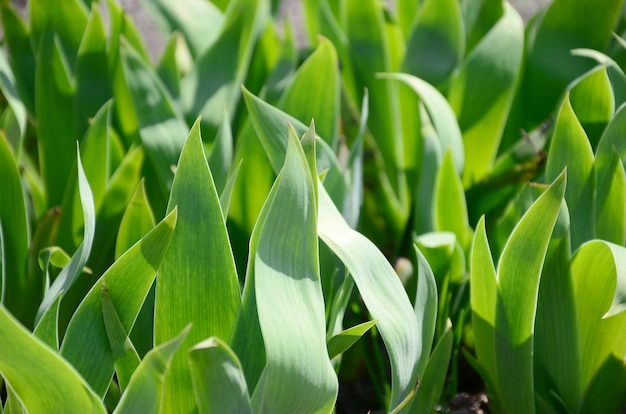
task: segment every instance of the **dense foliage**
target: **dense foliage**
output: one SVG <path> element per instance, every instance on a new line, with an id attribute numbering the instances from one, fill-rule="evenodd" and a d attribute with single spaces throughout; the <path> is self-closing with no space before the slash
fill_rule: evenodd
<path id="1" fill-rule="evenodd" d="M 477 372 L 494 413 L 616 413 L 626 401 L 626 42 L 620 36 L 626 28 L 624 0 L 555 0 L 525 23 L 513 8 L 503 0 L 397 0 L 392 11 L 380 0 L 303 0 L 299 31 L 279 15 L 279 0 L 144 0 L 145 5 L 169 40 L 155 65 L 132 19 L 115 0 L 31 0 L 26 20 L 5 0 L 0 0 L 3 35 L 0 68 L 0 404 L 2 413 L 97 412 L 309 413 L 347 410 L 338 401 L 364 399 L 362 407 L 414 414 L 445 410 L 445 402 L 464 389 L 466 372 Z M 372 393 L 345 396 L 355 382 L 371 387 Z"/>

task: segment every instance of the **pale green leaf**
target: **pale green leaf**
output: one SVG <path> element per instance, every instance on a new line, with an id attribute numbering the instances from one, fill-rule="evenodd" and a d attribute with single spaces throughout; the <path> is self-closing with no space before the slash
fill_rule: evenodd
<path id="1" fill-rule="evenodd" d="M 228 181 L 234 153 L 233 144 L 233 138 L 227 109 L 224 107 L 224 115 L 211 149 L 210 153 L 208 154 L 207 161 L 214 179 L 216 189 L 219 194 L 222 193 Z"/>
<path id="2" fill-rule="evenodd" d="M 259 237 L 255 258 L 255 285 L 258 316 L 266 352 L 266 365 L 252 397 L 252 403 L 256 411 L 279 412 L 328 412 L 334 406 L 338 390 L 338 382 L 328 356 L 325 337 L 325 319 L 324 302 L 319 275 L 316 201 L 313 178 L 295 130 L 291 126 L 285 164 L 278 177 L 271 197 L 266 202 L 266 211 Z M 303 232 L 293 232 L 292 228 L 301 228 Z"/>
<path id="3" fill-rule="evenodd" d="M 426 108 L 439 137 L 442 154 L 450 148 L 451 149 L 455 165 L 459 174 L 463 171 L 465 161 L 463 140 L 455 114 L 444 96 L 431 85 L 423 80 L 411 75 L 400 73 L 388 73 L 386 74 L 380 74 L 380 77 L 397 80 L 402 82 L 409 86 L 422 100 Z"/>
<path id="4" fill-rule="evenodd" d="M 0 371 L 3 377 L 29 413 L 67 412 L 69 410 L 76 412 L 95 413 L 106 413 L 105 409 L 98 397 L 81 377 L 76 370 L 55 352 L 31 334 L 13 318 L 3 305 L 0 305 L 0 336 L 4 338 L 0 345 Z"/>
<path id="5" fill-rule="evenodd" d="M 32 333 L 40 339 L 53 350 L 59 350 L 58 320 L 59 316 L 59 305 L 62 297 L 58 295 L 49 310 L 39 322 Z"/>
<path id="6" fill-rule="evenodd" d="M 100 209 L 105 195 L 107 182 L 111 174 L 110 157 L 111 149 L 110 136 L 111 108 L 112 104 L 110 100 L 102 106 L 95 115 L 90 113 L 93 118 L 82 142 L 81 147 L 81 156 L 84 166 L 85 175 L 87 178 L 91 188 L 94 200 L 94 205 L 96 212 Z M 77 211 L 76 204 L 73 211 Z"/>
<path id="7" fill-rule="evenodd" d="M 626 142 L 623 138 L 626 133 L 626 105 L 622 105 L 617 111 L 601 137 L 596 150 L 596 170 L 599 183 L 604 180 L 605 175 L 609 173 L 608 168 L 610 164 L 614 151 L 616 151 L 622 163 L 626 163 Z"/>
<path id="8" fill-rule="evenodd" d="M 116 414 L 131 414 L 139 412 L 149 414 L 156 414 L 161 413 L 163 409 L 164 387 L 166 376 L 171 366 L 172 359 L 178 350 L 182 345 L 191 328 L 189 325 L 177 336 L 172 339 L 157 346 L 148 353 L 133 374 L 128 386 L 114 412 Z"/>
<path id="9" fill-rule="evenodd" d="M 190 348 L 188 353 L 189 365 L 199 413 L 232 413 L 251 414 L 252 410 L 246 382 L 239 359 L 226 342 L 216 337 L 212 337 Z"/>
<path id="10" fill-rule="evenodd" d="M 211 173 L 204 154 L 200 133 L 199 119 L 193 126 L 179 160 L 168 206 L 168 212 L 178 207 L 178 221 L 170 247 L 160 269 L 157 281 L 154 338 L 157 345 L 177 334 L 190 323 L 194 325 L 183 346 L 188 347 L 212 335 L 226 340 L 230 338 L 241 301 L 237 274 L 223 215 Z M 165 384 L 164 410 L 187 411 L 193 409 L 195 402 L 186 356 L 181 353 L 175 356 Z M 186 306 L 180 306 L 182 300 Z"/>
<path id="11" fill-rule="evenodd" d="M 498 267 L 498 300 L 496 308 L 496 324 L 495 359 L 497 376 L 494 382 L 499 389 L 499 395 L 505 408 L 511 412 L 528 413 L 534 412 L 533 353 L 533 336 L 540 277 L 550 238 L 564 197 L 566 180 L 564 171 L 524 215 L 512 233 L 503 250 Z M 513 381 L 511 371 L 518 373 Z"/>
<path id="12" fill-rule="evenodd" d="M 125 211 L 119 226 L 116 242 L 115 257 L 117 259 L 137 241 L 146 234 L 149 230 L 153 228 L 155 224 L 155 219 L 146 196 L 143 179 L 133 195 Z"/>
<path id="13" fill-rule="evenodd" d="M 426 259 L 419 249 L 415 246 L 417 261 L 417 284 L 414 308 L 418 323 L 418 329 L 421 335 L 423 347 L 417 363 L 418 377 L 420 380 L 424 377 L 434 338 L 437 319 L 438 300 L 437 287 L 435 277 Z"/>

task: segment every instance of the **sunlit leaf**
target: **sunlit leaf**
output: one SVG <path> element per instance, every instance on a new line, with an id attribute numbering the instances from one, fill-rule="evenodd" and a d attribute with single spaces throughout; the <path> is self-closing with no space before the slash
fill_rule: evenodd
<path id="1" fill-rule="evenodd" d="M 327 345 L 329 357 L 333 359 L 345 352 L 353 345 L 375 325 L 377 321 L 368 321 L 342 331 L 330 338 Z"/>

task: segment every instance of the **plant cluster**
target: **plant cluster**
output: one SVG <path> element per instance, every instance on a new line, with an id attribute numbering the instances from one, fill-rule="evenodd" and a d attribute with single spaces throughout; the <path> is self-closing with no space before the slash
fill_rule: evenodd
<path id="1" fill-rule="evenodd" d="M 302 0 L 303 33 L 309 47 L 297 47 L 291 21 L 279 19 L 280 0 L 144 0 L 144 4 L 169 39 L 159 60 L 153 65 L 135 24 L 115 0 L 30 0 L 27 20 L 6 0 L 0 0 L 3 35 L 0 67 L 0 411 L 5 414 L 67 412 L 331 413 L 348 383 L 366 376 L 373 387 L 373 407 L 396 413 L 431 413 L 461 389 L 464 364 L 479 373 L 492 410 L 499 413 L 616 413 L 626 402 L 626 42 L 618 35 L 626 29 L 624 0 L 555 0 L 525 24 L 515 10 L 504 0 L 397 0 L 392 11 L 380 0 Z"/>

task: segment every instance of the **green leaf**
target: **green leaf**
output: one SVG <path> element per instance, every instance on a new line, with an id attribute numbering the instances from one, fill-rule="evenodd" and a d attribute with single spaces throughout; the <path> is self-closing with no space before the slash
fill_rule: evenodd
<path id="1" fill-rule="evenodd" d="M 82 137 L 89 124 L 90 118 L 94 116 L 111 96 L 111 87 L 106 46 L 106 31 L 98 7 L 98 3 L 92 3 L 91 12 L 81 41 L 76 60 L 75 73 L 76 91 L 74 97 L 76 132 L 77 137 Z"/>
<path id="2" fill-rule="evenodd" d="M 572 259 L 571 269 L 577 308 L 580 331 L 582 358 L 582 377 L 584 389 L 588 387 L 591 381 L 608 357 L 615 355 L 621 358 L 626 352 L 626 305 L 626 248 L 607 242 L 599 240 L 595 240 L 582 245 Z"/>
<path id="3" fill-rule="evenodd" d="M 121 42 L 120 53 L 126 79 L 139 124 L 140 137 L 148 158 L 156 173 L 162 196 L 167 198 L 174 176 L 172 169 L 176 164 L 188 133 L 188 129 L 181 114 L 178 109 L 173 103 L 165 87 L 149 65 L 141 57 L 127 42 Z"/>
<path id="4" fill-rule="evenodd" d="M 254 262 L 257 311 L 266 353 L 266 365 L 252 397 L 252 404 L 256 411 L 279 412 L 326 412 L 332 410 L 337 396 L 338 382 L 328 356 L 325 337 L 325 311 L 319 273 L 316 202 L 314 184 L 306 158 L 294 129 L 290 127 L 288 148 L 284 166 L 276 181 L 272 195 L 266 202 L 266 211 L 260 232 Z M 302 228 L 303 232 L 292 232 L 292 228 Z"/>
<path id="5" fill-rule="evenodd" d="M 0 371 L 3 377 L 17 396 L 27 411 L 32 413 L 63 412 L 69 410 L 77 412 L 102 413 L 106 411 L 100 400 L 74 368 L 41 341 L 34 337 L 14 318 L 10 314 L 4 306 L 0 304 L 0 336 L 4 338 L 0 346 Z"/>
<path id="6" fill-rule="evenodd" d="M 402 284 L 392 268 L 382 254 L 371 241 L 349 227 L 321 185 L 319 189 L 319 215 L 318 230 L 320 238 L 340 259 L 349 270 L 372 317 L 377 320 L 377 327 L 385 343 L 390 358 L 392 375 L 391 408 L 399 404 L 413 388 L 418 373 L 416 366 L 424 345 L 420 340 L 415 313 Z"/>
<path id="7" fill-rule="evenodd" d="M 593 147 L 596 147 L 600 137 L 605 128 L 613 116 L 615 109 L 615 99 L 613 93 L 610 79 L 608 73 L 608 68 L 599 67 L 587 75 L 577 84 L 571 90 L 569 96 L 571 104 Z"/>
<path id="8" fill-rule="evenodd" d="M 179 63 L 176 55 L 182 54 L 181 49 L 186 51 L 189 49 L 185 49 L 184 39 L 179 32 L 173 32 L 166 44 L 156 69 L 159 76 L 173 100 L 177 101 L 180 96 L 180 87 L 181 69 L 179 69 Z"/>
<path id="9" fill-rule="evenodd" d="M 623 164 L 626 160 L 626 140 L 622 139 L 626 131 L 626 105 L 622 105 L 617 111 L 601 137 L 596 150 L 596 169 L 598 182 L 603 182 L 604 178 L 609 172 L 609 166 L 615 150 Z"/>
<path id="10" fill-rule="evenodd" d="M 225 187 L 228 180 L 233 158 L 233 138 L 227 110 L 225 107 L 222 123 L 217 132 L 213 146 L 207 160 L 213 176 L 217 192 L 221 194 Z"/>
<path id="11" fill-rule="evenodd" d="M 495 345 L 496 307 L 498 296 L 497 277 L 486 233 L 484 215 L 478 223 L 473 242 L 471 254 L 471 268 L 470 298 L 475 346 L 477 359 L 484 372 L 483 379 L 490 391 L 497 392 L 496 384 L 497 377 L 495 355 Z"/>
<path id="12" fill-rule="evenodd" d="M 81 155 L 84 165 L 85 174 L 89 182 L 92 191 L 96 212 L 100 209 L 106 193 L 107 182 L 111 174 L 110 168 L 111 160 L 110 124 L 111 122 L 111 100 L 102 106 L 94 116 L 92 121 L 86 133 L 81 145 Z M 77 206 L 75 206 L 73 211 L 77 211 Z"/>
<path id="13" fill-rule="evenodd" d="M 182 345 L 192 326 L 187 326 L 180 334 L 172 339 L 157 346 L 148 353 L 134 373 L 128 386 L 114 412 L 116 414 L 130 414 L 138 412 L 150 414 L 157 414 L 163 411 L 164 385 L 167 374 L 171 366 L 172 359 Z"/>
<path id="14" fill-rule="evenodd" d="M 59 307 L 61 296 L 58 295 L 49 310 L 39 322 L 32 333 L 40 339 L 53 350 L 59 350 L 58 320 L 59 314 Z"/>
<path id="15" fill-rule="evenodd" d="M 455 165 L 459 174 L 463 171 L 465 161 L 463 139 L 454 113 L 443 95 L 432 86 L 425 81 L 411 75 L 400 73 L 388 73 L 384 74 L 380 74 L 380 77 L 397 80 L 402 82 L 409 86 L 420 97 L 426 108 L 439 137 L 441 149 L 443 154 L 449 148 L 451 149 Z"/>
<path id="16" fill-rule="evenodd" d="M 37 62 L 35 80 L 36 90 L 35 99 L 35 114 L 37 121 L 39 159 L 41 175 L 45 184 L 48 207 L 61 205 L 64 192 L 74 164 L 75 142 L 77 138 L 74 126 L 73 98 L 75 86 L 69 70 L 68 64 L 61 48 L 59 39 L 49 28 L 42 37 L 42 42 L 37 53 Z"/>
<path id="17" fill-rule="evenodd" d="M 136 370 L 140 363 L 140 359 L 132 343 L 128 338 L 128 334 L 121 321 L 109 294 L 106 282 L 102 281 L 102 310 L 104 325 L 111 349 L 111 353 L 114 361 L 116 374 L 120 390 L 123 392 L 126 388 L 134 371 Z"/>
<path id="18" fill-rule="evenodd" d="M 260 0 L 238 0 L 231 3 L 224 17 L 224 21 L 220 28 L 219 34 L 213 43 L 196 59 L 192 68 L 181 81 L 181 103 L 188 121 L 195 119 L 199 114 L 202 118 L 203 135 L 210 137 L 214 136 L 223 118 L 223 109 L 226 105 L 232 116 L 240 97 L 240 86 L 244 82 L 251 59 L 253 49 L 267 16 L 267 2 Z M 202 21 L 203 26 L 207 23 Z"/>
<path id="19" fill-rule="evenodd" d="M 32 46 L 28 27 L 10 3 L 6 2 L 0 2 L 0 17 L 2 24 L 4 35 L 4 41 L 11 57 L 11 62 L 14 74 L 16 78 L 18 90 L 21 98 L 28 110 L 31 114 L 35 112 L 35 74 L 36 70 L 35 53 Z"/>
<path id="20" fill-rule="evenodd" d="M 331 360 L 339 356 L 349 349 L 378 322 L 374 320 L 365 322 L 344 330 L 330 338 L 327 343 L 328 353 Z"/>
<path id="21" fill-rule="evenodd" d="M 2 254 L 2 266 L 4 270 L 0 284 L 0 296 L 4 305 L 25 325 L 32 326 L 34 314 L 34 309 L 43 292 L 41 281 L 29 280 L 28 275 L 29 236 L 24 195 L 16 162 L 8 142 L 0 135 L 0 191 L 2 195 L 0 199 L 0 224 L 4 246 Z"/>
<path id="22" fill-rule="evenodd" d="M 133 195 L 125 211 L 121 221 L 117 235 L 115 257 L 118 258 L 150 230 L 155 226 L 155 219 L 146 196 L 143 179 Z"/>
<path id="23" fill-rule="evenodd" d="M 465 34 L 461 6 L 459 0 L 427 0 L 422 2 L 416 17 L 411 33 L 407 37 L 407 43 L 403 66 L 406 71 L 434 85 L 440 84 L 446 80 L 462 59 L 465 49 Z"/>
<path id="24" fill-rule="evenodd" d="M 141 4 L 149 11 L 164 34 L 168 36 L 174 32 L 180 32 L 185 38 L 188 44 L 193 57 L 197 57 L 211 45 L 216 39 L 219 34 L 219 31 L 225 19 L 221 11 L 211 2 L 200 0 L 188 0 L 173 2 L 165 0 L 152 0 L 148 1 L 142 0 Z"/>
<path id="25" fill-rule="evenodd" d="M 526 123 L 522 127 L 528 130 L 533 128 L 543 121 L 553 112 L 568 84 L 576 78 L 591 68 L 590 62 L 571 55 L 570 50 L 577 48 L 585 48 L 603 50 L 609 40 L 614 26 L 622 10 L 623 0 L 605 0 L 600 8 L 595 2 L 557 0 L 552 2 L 537 26 L 527 55 L 523 84 L 520 90 L 524 98 L 524 108 Z"/>
<path id="26" fill-rule="evenodd" d="M 567 94 L 558 115 L 547 161 L 546 172 L 546 179 L 550 181 L 555 180 L 566 166 L 568 185 L 565 196 L 571 219 L 571 247 L 575 250 L 584 242 L 593 238 L 595 234 L 595 200 L 596 176 L 594 168 L 594 155 L 591 145 L 583 128 L 573 110 Z"/>
<path id="27" fill-rule="evenodd" d="M 498 301 L 496 309 L 496 324 L 495 358 L 497 377 L 495 381 L 499 389 L 499 395 L 505 408 L 512 412 L 531 413 L 535 411 L 533 373 L 533 336 L 540 277 L 550 238 L 564 197 L 566 180 L 564 171 L 523 216 L 504 247 L 498 267 Z M 510 372 L 515 372 L 516 376 L 512 377 Z"/>
<path id="28" fill-rule="evenodd" d="M 77 278 L 81 273 L 89 257 L 94 241 L 96 222 L 96 217 L 94 203 L 90 187 L 84 172 L 81 162 L 79 149 L 77 145 L 77 161 L 79 190 L 84 222 L 83 240 L 74 254 L 70 262 L 61 272 L 45 294 L 37 312 L 36 321 L 38 322 L 48 310 L 58 295 L 64 295 Z"/>
<path id="29" fill-rule="evenodd" d="M 230 338 L 241 301 L 237 274 L 223 215 L 211 173 L 204 155 L 200 133 L 200 123 L 198 119 L 192 128 L 180 158 L 168 205 L 168 211 L 178 207 L 178 220 L 171 244 L 160 270 L 157 281 L 154 337 L 156 345 L 175 335 L 191 322 L 193 327 L 185 341 L 185 348 L 213 335 L 226 340 Z M 186 356 L 181 353 L 175 356 L 165 386 L 164 409 L 186 412 L 196 406 Z M 180 307 L 181 300 L 186 304 Z"/>
<path id="30" fill-rule="evenodd" d="M 46 27 L 51 28 L 54 32 L 58 34 L 63 48 L 68 55 L 70 66 L 74 67 L 75 61 L 84 32 L 88 22 L 87 11 L 85 4 L 76 0 L 64 0 L 58 1 L 54 8 L 50 8 L 48 3 L 44 0 L 36 0 L 29 3 L 29 10 L 31 33 L 31 38 L 36 50 L 40 47 L 40 40 L 44 40 L 46 36 Z"/>
<path id="31" fill-rule="evenodd" d="M 626 245 L 626 203 L 623 202 L 626 198 L 626 172 L 617 152 L 615 150 L 610 163 L 607 168 L 607 172 L 598 187 L 596 198 L 597 205 L 596 214 L 596 237 L 605 240 L 621 245 Z"/>
<path id="32" fill-rule="evenodd" d="M 102 307 L 102 281 L 106 282 L 109 295 L 118 314 L 125 332 L 129 332 L 143 303 L 170 242 L 178 214 L 173 211 L 151 231 L 116 261 L 93 286 L 74 314 L 68 326 L 61 350 L 61 355 L 77 369 L 98 395 L 103 396 L 106 392 L 114 372 L 114 360 L 105 325 Z"/>
<path id="33" fill-rule="evenodd" d="M 437 318 L 438 298 L 436 281 L 433 272 L 424 256 L 419 249 L 415 246 L 417 261 L 417 285 L 414 309 L 418 322 L 418 330 L 420 331 L 423 345 L 422 353 L 419 357 L 417 365 L 418 377 L 421 381 L 425 374 L 425 370 L 428 362 L 435 333 Z"/>
<path id="34" fill-rule="evenodd" d="M 577 412 L 584 414 L 592 414 L 598 412 L 618 412 L 624 405 L 626 398 L 624 392 L 626 388 L 626 367 L 622 358 L 612 355 L 605 360 L 596 373 L 586 390 Z"/>
<path id="35" fill-rule="evenodd" d="M 463 185 L 455 167 L 452 150 L 448 149 L 445 153 L 443 160 L 438 172 L 434 190 L 433 211 L 433 220 L 436 231 L 449 231 L 454 233 L 463 250 L 467 250 L 471 244 L 472 232 L 469 226 L 467 208 L 463 189 Z"/>
<path id="36" fill-rule="evenodd" d="M 188 353 L 189 365 L 199 413 L 252 413 L 251 403 L 243 371 L 239 360 L 227 343 L 216 337 L 212 337 L 190 348 Z"/>
<path id="37" fill-rule="evenodd" d="M 432 354 L 428 360 L 421 380 L 417 388 L 411 408 L 408 412 L 417 413 L 432 413 L 441 397 L 445 382 L 453 344 L 453 333 L 449 320 L 448 327 L 434 349 Z"/>
<path id="38" fill-rule="evenodd" d="M 278 106 L 282 110 L 306 124 L 310 123 L 311 119 L 315 119 L 317 133 L 333 148 L 337 148 L 339 140 L 340 84 L 338 57 L 334 47 L 328 39 L 321 37 L 317 48 L 299 68 L 280 100 Z"/>
<path id="39" fill-rule="evenodd" d="M 449 86 L 448 99 L 458 118 L 459 127 L 462 131 L 466 162 L 462 181 L 466 187 L 481 180 L 492 170 L 508 117 L 519 78 L 524 47 L 524 36 L 523 23 L 519 14 L 506 2 L 505 14 L 488 32 L 464 60 L 459 70 L 452 79 Z"/>
<path id="40" fill-rule="evenodd" d="M 398 86 L 387 79 L 381 80 L 376 78 L 376 73 L 397 71 L 392 62 L 392 48 L 390 44 L 390 37 L 385 26 L 383 3 L 373 0 L 348 0 L 344 4 L 345 20 L 343 24 L 348 43 L 346 60 L 350 60 L 351 73 L 344 76 L 353 76 L 355 86 L 347 85 L 356 91 L 354 99 L 357 103 L 363 99 L 362 85 L 367 87 L 369 92 L 369 110 L 368 125 L 384 159 L 383 168 L 395 193 L 402 197 L 406 196 L 404 169 L 404 144 L 402 133 L 402 122 Z"/>
<path id="41" fill-rule="evenodd" d="M 23 138 L 26 132 L 27 122 L 27 110 L 20 96 L 18 89 L 17 81 L 6 57 L 4 53 L 0 53 L 0 90 L 10 106 L 19 127 L 19 135 Z M 0 9 L 4 6 L 0 6 Z"/>

